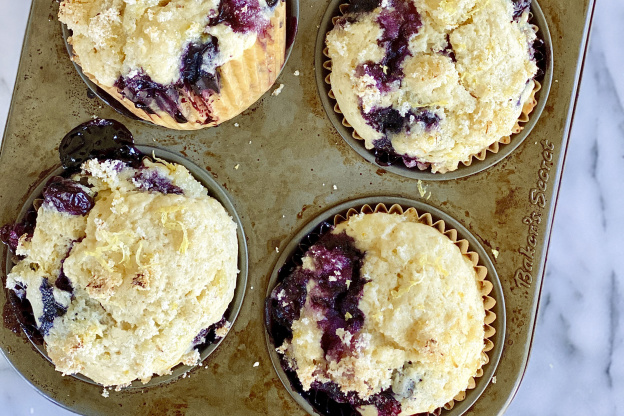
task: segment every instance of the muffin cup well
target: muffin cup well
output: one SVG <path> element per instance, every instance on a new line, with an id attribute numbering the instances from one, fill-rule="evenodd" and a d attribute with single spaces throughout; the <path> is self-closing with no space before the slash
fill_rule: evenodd
<path id="1" fill-rule="evenodd" d="M 486 312 L 484 325 L 485 333 L 484 348 L 482 354 L 484 363 L 471 380 L 467 390 L 459 394 L 442 408 L 437 409 L 434 414 L 462 415 L 475 402 L 488 385 L 495 371 L 502 351 L 505 332 L 505 312 L 502 288 L 493 264 L 485 251 L 476 238 L 457 221 L 441 211 L 424 203 L 403 198 L 391 197 L 369 197 L 343 203 L 318 216 L 297 233 L 282 252 L 271 275 L 266 293 L 267 303 L 273 290 L 281 280 L 288 275 L 308 248 L 316 242 L 321 234 L 327 231 L 330 224 L 339 224 L 355 214 L 380 212 L 404 215 L 412 221 L 421 223 L 432 227 L 448 237 L 472 263 L 482 284 L 481 291 Z M 271 321 L 267 304 L 265 309 L 266 343 L 273 366 L 289 394 L 311 415 L 334 416 L 319 412 L 308 400 L 313 397 L 296 389 L 297 377 L 293 372 L 286 373 L 282 367 L 282 360 L 276 349 L 274 338 L 280 328 Z"/>
<path id="2" fill-rule="evenodd" d="M 147 156 L 154 156 L 165 161 L 182 165 L 208 190 L 209 195 L 218 201 L 225 209 L 235 222 L 237 228 L 238 256 L 238 274 L 233 298 L 223 316 L 230 324 L 234 324 L 242 305 L 246 290 L 248 274 L 248 253 L 245 234 L 239 217 L 229 196 L 221 186 L 214 180 L 212 176 L 189 160 L 170 151 L 150 146 L 137 145 L 138 151 Z M 179 364 L 172 369 L 171 374 L 159 376 L 154 375 L 148 383 L 144 384 L 137 380 L 122 390 L 143 389 L 174 381 L 196 367 Z M 49 179 L 53 177 L 62 175 L 65 171 L 59 167 L 43 178 L 30 194 L 16 219 L 16 223 L 21 222 L 32 208 L 35 200 L 39 198 Z M 18 309 L 19 305 L 13 301 L 11 306 L 18 319 L 21 326 L 34 348 L 47 360 L 53 365 L 37 333 L 33 334 L 23 327 L 28 324 L 21 318 L 24 312 Z M 198 348 L 200 355 L 200 363 L 206 359 L 221 343 L 227 336 L 201 345 Z M 12 253 L 7 249 L 7 254 L 5 275 L 9 274 L 14 265 Z M 72 377 L 91 384 L 100 385 L 87 377 L 80 374 L 71 374 Z M 59 381 L 62 376 L 58 371 Z"/>
<path id="3" fill-rule="evenodd" d="M 534 80 L 535 84 L 530 96 L 523 107 L 522 112 L 513 129 L 513 135 L 503 137 L 478 153 L 474 154 L 467 160 L 461 162 L 456 170 L 442 173 L 432 173 L 427 166 L 409 168 L 405 166 L 401 159 L 389 164 L 379 162 L 373 152 L 365 147 L 364 141 L 343 116 L 331 88 L 330 77 L 332 68 L 325 43 L 326 34 L 334 27 L 335 22 L 343 13 L 349 5 L 343 0 L 332 0 L 324 15 L 317 35 L 315 57 L 317 63 L 315 67 L 317 87 L 324 108 L 331 122 L 346 142 L 362 157 L 386 170 L 405 177 L 424 180 L 445 180 L 461 178 L 480 172 L 500 162 L 518 147 L 530 133 L 537 122 L 545 106 L 551 86 L 553 69 L 552 43 L 546 19 L 537 1 L 532 0 L 531 7 L 532 16 L 530 20 L 539 38 L 543 41 L 545 50 L 543 76 Z"/>
<path id="4" fill-rule="evenodd" d="M 236 116 L 248 108 L 270 89 L 281 72 L 290 53 L 296 32 L 298 15 L 298 0 L 282 0 L 277 5 L 266 35 L 258 36 L 257 41 L 238 58 L 230 61 L 219 67 L 221 86 L 219 93 L 202 96 L 183 88 L 177 88 L 181 102 L 177 105 L 188 122 L 180 123 L 171 115 L 164 111 L 152 109 L 148 111 L 136 107 L 132 101 L 123 97 L 116 87 L 109 87 L 99 84 L 93 75 L 83 71 L 80 65 L 79 57 L 74 55 L 70 40 L 70 32 L 65 25 L 62 25 L 64 39 L 70 56 L 79 74 L 93 93 L 120 113 L 133 119 L 149 122 L 167 128 L 179 130 L 195 130 L 218 125 Z"/>

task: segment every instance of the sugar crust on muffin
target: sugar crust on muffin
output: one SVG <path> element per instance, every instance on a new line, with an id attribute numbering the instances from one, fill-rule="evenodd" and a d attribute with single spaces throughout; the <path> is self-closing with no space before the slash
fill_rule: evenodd
<path id="1" fill-rule="evenodd" d="M 292 339 L 288 339 L 277 349 L 291 370 L 295 371 L 304 391 L 319 389 L 337 394 L 341 400 L 355 403 L 363 414 L 391 414 L 410 415 L 422 412 L 430 412 L 448 403 L 459 393 L 467 389 L 470 381 L 483 364 L 485 310 L 478 279 L 473 264 L 450 239 L 431 226 L 414 222 L 402 215 L 376 213 L 355 215 L 333 228 L 331 235 L 342 240 L 321 240 L 322 249 L 316 246 L 307 251 L 296 274 L 306 276 L 305 297 L 299 316 L 292 320 Z M 294 309 L 300 295 L 292 296 L 292 286 L 288 284 L 276 287 L 273 296 L 285 316 Z M 349 239 L 362 256 L 359 275 L 362 280 L 346 280 L 358 275 L 346 265 L 343 246 Z M 345 317 L 335 315 L 336 311 L 326 307 L 335 291 L 346 291 L 338 297 L 345 300 L 354 295 L 355 301 L 335 301 L 334 307 Z"/>
<path id="2" fill-rule="evenodd" d="M 144 160 L 141 167 L 135 168 L 116 160 L 99 161 L 92 159 L 82 164 L 82 171 L 71 179 L 55 179 L 62 190 L 74 186 L 74 196 L 90 201 L 83 213 L 69 212 L 63 208 L 68 198 L 45 194 L 44 202 L 38 210 L 37 221 L 33 236 L 21 236 L 16 252 L 22 258 L 13 268 L 7 278 L 7 288 L 24 293 L 31 306 L 38 327 L 44 338 L 47 352 L 57 369 L 65 374 L 80 373 L 105 386 L 125 386 L 137 379 L 146 383 L 154 374 L 163 375 L 180 363 L 191 365 L 198 363 L 199 354 L 194 345 L 201 342 L 202 331 L 219 322 L 233 297 L 236 283 L 238 247 L 235 224 L 219 202 L 208 196 L 206 189 L 181 165 Z M 80 180 L 89 182 L 88 186 L 77 184 Z"/>
<path id="3" fill-rule="evenodd" d="M 346 120 L 365 142 L 366 148 L 394 154 L 402 158 L 407 167 L 431 168 L 431 172 L 445 172 L 457 169 L 458 165 L 504 137 L 511 135 L 521 114 L 535 87 L 534 78 L 538 70 L 533 54 L 533 43 L 536 38 L 534 27 L 528 23 L 530 2 L 523 2 L 521 10 L 511 0 L 384 0 L 368 2 L 354 2 L 327 35 L 326 41 L 331 64 L 330 80 L 333 93 Z"/>
<path id="4" fill-rule="evenodd" d="M 285 2 L 277 0 L 175 0 L 164 2 L 145 0 L 110 0 L 105 2 L 94 0 L 65 0 L 60 3 L 59 19 L 73 31 L 69 41 L 74 51 L 74 59 L 90 79 L 139 117 L 167 127 L 181 129 L 197 129 L 218 124 L 238 114 L 254 102 L 272 85 L 284 62 L 285 36 Z"/>

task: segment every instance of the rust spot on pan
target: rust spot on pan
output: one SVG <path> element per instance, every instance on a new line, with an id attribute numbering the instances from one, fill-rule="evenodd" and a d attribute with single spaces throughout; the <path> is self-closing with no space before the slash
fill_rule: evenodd
<path id="1" fill-rule="evenodd" d="M 302 219 L 303 217 L 304 212 L 312 205 L 303 205 L 303 206 L 300 212 L 296 214 L 298 219 Z"/>

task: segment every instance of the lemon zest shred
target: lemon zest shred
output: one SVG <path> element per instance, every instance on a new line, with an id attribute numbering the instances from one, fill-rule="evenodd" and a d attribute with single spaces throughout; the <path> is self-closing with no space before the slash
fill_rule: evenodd
<path id="1" fill-rule="evenodd" d="M 132 234 L 126 231 L 125 232 L 115 233 L 108 232 L 104 230 L 100 230 L 100 232 L 105 244 L 95 248 L 95 251 L 86 251 L 85 255 L 96 258 L 101 265 L 109 272 L 113 271 L 108 262 L 105 261 L 103 254 L 107 252 L 121 252 L 122 256 L 122 260 L 118 263 L 112 262 L 115 264 L 119 264 L 127 262 L 130 256 L 130 250 L 127 244 L 122 241 L 120 237 L 123 236 L 132 237 Z"/>
<path id="2" fill-rule="evenodd" d="M 182 231 L 182 242 L 178 250 L 182 254 L 186 252 L 190 244 L 188 238 L 188 230 L 184 223 L 180 221 L 169 221 L 168 217 L 170 213 L 178 212 L 184 209 L 185 207 L 178 205 L 167 208 L 163 208 L 160 210 L 161 214 L 161 222 L 163 226 L 167 229 L 175 231 Z"/>
<path id="3" fill-rule="evenodd" d="M 174 173 L 177 169 L 177 165 L 176 165 L 165 160 L 160 158 L 156 157 L 154 151 L 152 151 L 152 158 L 157 162 L 163 165 L 168 169 L 170 173 Z"/>
<path id="4" fill-rule="evenodd" d="M 141 252 L 143 247 L 143 242 L 141 239 L 139 242 L 135 256 L 135 260 L 137 265 L 139 268 L 139 269 L 143 269 L 144 267 L 141 262 L 140 259 Z"/>

